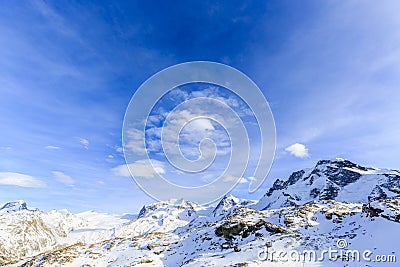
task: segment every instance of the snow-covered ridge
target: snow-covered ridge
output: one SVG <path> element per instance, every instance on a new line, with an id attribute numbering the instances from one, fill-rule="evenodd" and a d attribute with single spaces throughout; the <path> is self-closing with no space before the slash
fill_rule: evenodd
<path id="1" fill-rule="evenodd" d="M 212 213 L 213 216 L 221 219 L 223 217 L 230 213 L 232 210 L 241 206 L 248 206 L 257 202 L 255 201 L 245 199 L 241 199 L 234 196 L 230 194 L 223 197 L 218 204 L 213 210 Z"/>
<path id="2" fill-rule="evenodd" d="M 25 210 L 23 211 L 38 211 L 38 209 L 36 208 L 28 208 L 26 202 L 22 200 L 16 200 L 18 201 L 13 201 L 2 204 L 0 204 L 0 214 L 9 213 Z"/>
<path id="3" fill-rule="evenodd" d="M 88 212 L 73 214 L 66 210 L 54 210 L 47 212 L 43 212 L 37 209 L 29 209 L 24 201 L 13 201 L 4 205 L 0 213 L 0 247 L 0 266 L 3 258 L 8 261 L 12 261 L 36 255 L 41 252 L 51 250 L 57 247 L 63 247 L 77 243 L 82 242 L 89 244 L 98 242 L 102 240 L 112 238 L 116 227 L 122 226 L 130 221 L 122 216 L 118 216 L 93 212 Z"/>
<path id="4" fill-rule="evenodd" d="M 300 205 L 315 200 L 323 200 L 332 199 L 343 202 L 348 202 L 359 203 L 379 199 L 392 198 L 400 196 L 400 176 L 399 171 L 383 169 L 364 167 L 344 159 L 336 159 L 332 160 L 320 160 L 312 170 L 302 170 L 294 172 L 286 181 L 276 180 L 272 187 L 253 208 L 262 209 L 277 208 L 296 205 Z"/>

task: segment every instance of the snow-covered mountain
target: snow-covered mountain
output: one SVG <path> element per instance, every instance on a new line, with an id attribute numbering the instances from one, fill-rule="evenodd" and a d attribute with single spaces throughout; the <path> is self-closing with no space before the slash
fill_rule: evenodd
<path id="1" fill-rule="evenodd" d="M 257 202 L 255 201 L 237 198 L 232 195 L 227 195 L 222 198 L 218 204 L 212 212 L 212 215 L 217 218 L 222 218 L 228 214 L 233 209 L 237 208 L 241 206 L 248 206 Z"/>
<path id="2" fill-rule="evenodd" d="M 399 171 L 363 167 L 346 160 L 320 160 L 313 169 L 294 172 L 286 181 L 276 181 L 273 186 L 259 202 L 240 199 L 230 195 L 226 196 L 215 206 L 203 206 L 184 200 L 172 200 L 144 206 L 137 217 L 111 215 L 92 212 L 72 214 L 65 210 L 45 212 L 25 208 L 17 208 L 0 214 L 0 238 L 6 242 L 0 242 L 0 265 L 19 266 L 291 266 L 395 266 L 394 262 L 400 253 L 398 247 L 400 219 Z M 370 262 L 363 258 L 357 260 L 349 259 L 346 253 L 334 261 L 327 259 L 301 262 L 288 260 L 284 261 L 271 257 L 272 252 L 290 252 L 313 251 L 319 256 L 326 250 L 339 249 L 372 253 Z M 386 263 L 376 261 L 376 255 L 386 257 Z M 262 258 L 266 251 L 270 252 L 268 259 Z"/>
<path id="3" fill-rule="evenodd" d="M 36 211 L 39 209 L 35 208 L 28 208 L 26 202 L 22 200 L 17 200 L 19 201 L 14 201 L 5 203 L 2 205 L 0 205 L 0 214 L 9 213 L 10 213 L 23 210 L 26 211 Z"/>
<path id="4" fill-rule="evenodd" d="M 45 213 L 36 209 L 29 209 L 24 201 L 15 201 L 4 204 L 3 208 L 6 212 L 0 213 L 0 254 L 0 265 L 5 263 L 17 261 L 20 259 L 36 255 L 39 253 L 70 245 L 81 242 L 89 244 L 112 238 L 115 227 L 130 222 L 122 216 L 116 216 L 88 211 L 83 213 L 73 214 L 66 210 L 53 210 Z"/>
<path id="5" fill-rule="evenodd" d="M 335 159 L 333 160 L 320 160 L 313 169 L 302 170 L 292 173 L 288 180 L 284 181 L 278 179 L 274 183 L 272 187 L 254 207 L 257 209 L 265 209 L 278 208 L 296 205 L 300 205 L 315 200 L 335 200 L 343 202 L 361 203 L 379 199 L 400 197 L 400 171 L 365 167 L 356 164 L 344 159 Z"/>

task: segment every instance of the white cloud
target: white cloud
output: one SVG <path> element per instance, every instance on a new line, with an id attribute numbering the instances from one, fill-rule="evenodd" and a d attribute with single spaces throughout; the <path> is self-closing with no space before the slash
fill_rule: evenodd
<path id="1" fill-rule="evenodd" d="M 113 149 L 115 152 L 119 153 L 123 153 L 123 148 L 117 145 L 107 145 L 109 144 L 105 145 L 109 148 Z"/>
<path id="2" fill-rule="evenodd" d="M 0 172 L 0 184 L 5 185 L 13 185 L 22 187 L 39 188 L 43 188 L 47 186 L 44 182 L 29 175 L 11 172 Z"/>
<path id="3" fill-rule="evenodd" d="M 125 134 L 126 134 L 127 143 L 126 143 L 124 148 L 139 155 L 144 155 L 146 152 L 144 146 L 144 134 L 143 130 L 140 130 L 135 128 L 131 128 L 131 129 L 126 130 Z"/>
<path id="4" fill-rule="evenodd" d="M 89 145 L 89 141 L 87 139 L 78 137 L 79 143 L 86 149 L 88 149 Z"/>
<path id="5" fill-rule="evenodd" d="M 239 183 L 246 183 L 249 181 L 245 178 L 243 177 L 239 179 Z"/>
<path id="6" fill-rule="evenodd" d="M 223 95 L 218 87 L 211 86 L 210 88 L 204 89 L 200 91 L 195 91 L 191 92 L 191 94 L 187 96 L 187 99 L 201 97 L 211 98 L 217 100 L 218 100 L 226 104 L 235 110 L 236 113 L 240 116 L 246 116 L 253 115 L 253 113 L 241 98 L 237 96 L 232 94 L 228 95 Z"/>
<path id="7" fill-rule="evenodd" d="M 210 120 L 204 118 L 201 118 L 197 119 L 190 121 L 184 129 L 184 130 L 188 131 L 189 134 L 193 135 L 197 133 L 200 133 L 204 135 L 205 132 L 215 130 L 215 129 Z"/>
<path id="8" fill-rule="evenodd" d="M 147 132 L 151 140 L 145 140 L 149 145 L 150 150 L 155 152 L 161 148 L 161 144 L 153 141 L 158 140 L 162 141 L 162 149 L 170 156 L 177 155 L 179 159 L 182 152 L 185 156 L 194 157 L 199 157 L 199 152 L 198 145 L 201 140 L 208 138 L 214 142 L 217 147 L 217 152 L 215 146 L 210 144 L 206 147 L 203 147 L 202 156 L 204 158 L 213 157 L 216 152 L 220 155 L 226 155 L 230 153 L 230 148 L 229 137 L 222 127 L 231 127 L 238 126 L 239 121 L 231 121 L 226 117 L 221 115 L 221 109 L 225 107 L 223 104 L 219 105 L 207 98 L 202 100 L 193 100 L 189 102 L 182 103 L 181 106 L 172 113 L 170 113 L 168 119 L 162 127 L 162 140 L 156 135 L 157 131 L 153 134 L 149 129 Z M 177 142 L 179 142 L 179 149 L 177 149 Z M 217 129 L 217 125 L 223 126 Z"/>
<path id="9" fill-rule="evenodd" d="M 308 148 L 305 147 L 305 145 L 298 143 L 296 143 L 284 149 L 292 155 L 299 158 L 305 158 L 309 156 L 308 152 Z"/>
<path id="10" fill-rule="evenodd" d="M 149 117 L 151 127 L 146 130 L 146 144 L 148 151 L 157 153 L 162 150 L 161 142 L 161 128 L 163 131 L 163 143 L 164 149 L 175 147 L 178 139 L 175 133 L 179 133 L 179 146 L 180 150 L 176 149 L 168 151 L 168 155 L 175 154 L 180 157 L 181 153 L 191 158 L 199 156 L 198 143 L 205 138 L 209 138 L 214 141 L 218 148 L 216 152 L 220 155 L 226 155 L 230 153 L 230 148 L 229 137 L 223 128 L 229 126 L 233 129 L 233 126 L 240 127 L 239 121 L 231 121 L 235 118 L 229 118 L 225 116 L 224 109 L 230 109 L 240 116 L 245 116 L 252 113 L 241 99 L 235 95 L 227 95 L 220 91 L 219 87 L 212 86 L 198 91 L 188 92 L 179 88 L 171 91 L 169 95 L 176 106 L 172 113 L 166 112 L 161 108 Z M 130 149 L 136 153 L 142 152 L 135 150 L 136 138 L 132 133 L 129 138 Z M 143 152 L 143 137 L 141 136 L 139 145 Z M 214 145 L 209 151 L 211 156 L 215 154 Z M 204 158 L 207 154 L 206 151 L 202 151 Z M 164 125 L 160 126 L 161 121 L 164 121 Z M 164 120 L 168 117 L 168 121 Z"/>
<path id="11" fill-rule="evenodd" d="M 53 171 L 52 173 L 57 181 L 66 185 L 71 186 L 74 184 L 74 180 L 69 176 L 63 173 L 64 172 L 57 171 Z"/>
<path id="12" fill-rule="evenodd" d="M 246 178 L 249 180 L 250 181 L 257 181 L 257 178 L 251 176 Z"/>
<path id="13" fill-rule="evenodd" d="M 61 148 L 60 147 L 49 145 L 50 146 L 45 146 L 45 149 L 53 150 L 57 150 Z"/>
<path id="14" fill-rule="evenodd" d="M 231 176 L 226 176 L 228 177 L 224 177 L 222 181 L 224 182 L 228 182 L 237 181 L 241 184 L 243 183 L 247 183 L 248 181 L 247 179 L 243 177 L 239 178 Z"/>
<path id="15" fill-rule="evenodd" d="M 164 164 L 160 161 L 155 160 L 151 160 L 152 165 L 147 164 L 149 160 L 138 160 L 133 163 L 129 164 L 129 168 L 133 176 L 148 178 L 150 178 L 154 177 L 157 173 L 160 174 L 164 174 L 165 172 Z M 112 169 L 112 170 L 116 176 L 119 176 L 130 177 L 131 175 L 128 169 L 127 164 L 123 164 L 116 167 Z"/>

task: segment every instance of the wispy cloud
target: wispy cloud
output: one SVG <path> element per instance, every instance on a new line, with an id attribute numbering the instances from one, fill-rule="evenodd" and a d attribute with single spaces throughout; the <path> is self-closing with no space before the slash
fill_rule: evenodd
<path id="1" fill-rule="evenodd" d="M 129 141 L 126 143 L 125 148 L 139 155 L 143 155 L 145 154 L 144 145 L 144 141 L 143 139 L 144 135 L 143 130 L 135 129 L 136 128 L 132 128 L 127 131 L 126 132 L 126 137 Z M 117 150 L 118 152 L 118 147 Z M 122 153 L 122 148 L 121 151 Z"/>
<path id="2" fill-rule="evenodd" d="M 239 183 L 242 183 L 240 184 L 244 183 L 248 183 L 249 182 L 246 178 L 242 177 L 239 179 Z"/>
<path id="3" fill-rule="evenodd" d="M 129 164 L 129 168 L 133 176 L 143 177 L 146 178 L 150 178 L 154 177 L 157 173 L 160 174 L 164 174 L 165 170 L 164 163 L 160 161 L 156 160 L 151 160 L 151 165 L 147 164 L 149 162 L 146 160 L 138 160 L 133 163 Z M 122 164 L 112 169 L 114 175 L 119 176 L 130 177 L 131 175 L 126 164 Z"/>
<path id="4" fill-rule="evenodd" d="M 52 150 L 58 150 L 61 148 L 57 146 L 48 145 L 50 146 L 45 146 L 45 149 Z"/>
<path id="5" fill-rule="evenodd" d="M 299 158 L 305 158 L 309 156 L 308 150 L 309 149 L 305 147 L 305 145 L 298 143 L 296 143 L 286 148 L 285 151 L 289 152 L 292 155 Z"/>
<path id="6" fill-rule="evenodd" d="M 0 172 L 0 184 L 3 185 L 12 185 L 21 187 L 38 188 L 42 188 L 46 187 L 46 183 L 29 175 L 13 172 Z"/>
<path id="7" fill-rule="evenodd" d="M 86 140 L 88 139 L 77 137 L 79 138 L 77 138 L 79 142 L 85 149 L 89 149 L 89 144 L 90 144 L 89 140 Z"/>
<path id="8" fill-rule="evenodd" d="M 249 180 L 243 177 L 239 178 L 231 176 L 228 176 L 224 177 L 222 181 L 225 182 L 239 181 L 237 182 L 240 184 L 248 183 L 249 181 Z"/>
<path id="9" fill-rule="evenodd" d="M 223 128 L 238 126 L 232 119 L 221 114 L 221 109 L 233 106 L 238 109 L 245 110 L 245 107 L 239 105 L 240 100 L 233 97 L 226 97 L 215 88 L 210 88 L 200 91 L 194 91 L 189 93 L 181 89 L 174 89 L 169 96 L 173 105 L 180 104 L 180 106 L 172 112 L 168 114 L 168 121 L 164 113 L 164 109 L 157 109 L 156 114 L 152 114 L 151 121 L 160 126 L 151 125 L 146 131 L 146 143 L 147 147 L 150 152 L 160 152 L 162 148 L 166 149 L 174 147 L 177 142 L 177 134 L 179 133 L 180 151 L 176 150 L 173 152 L 180 157 L 182 151 L 185 156 L 194 157 L 199 156 L 198 145 L 202 139 L 208 138 L 214 141 L 218 148 L 216 152 L 220 155 L 227 155 L 230 151 L 230 142 L 229 137 Z M 136 153 L 144 153 L 143 148 L 139 150 L 135 148 L 139 147 L 143 147 L 142 133 L 134 129 L 127 133 L 130 141 L 127 146 L 131 150 Z M 209 151 L 203 150 L 203 156 L 214 154 L 214 147 L 210 147 Z M 197 97 L 201 101 L 194 101 Z M 163 135 L 161 139 L 161 132 Z"/>
<path id="10" fill-rule="evenodd" d="M 52 23 L 49 23 L 49 27 L 51 27 L 56 31 L 64 35 L 69 38 L 74 39 L 78 40 L 76 41 L 81 41 L 81 39 L 74 29 L 68 25 L 68 21 L 53 8 L 44 1 L 38 1 L 32 1 L 32 6 L 46 19 Z"/>
<path id="11" fill-rule="evenodd" d="M 74 184 L 74 180 L 69 176 L 62 172 L 58 171 L 53 171 L 52 174 L 53 174 L 55 179 L 59 182 L 69 186 L 73 186 Z"/>

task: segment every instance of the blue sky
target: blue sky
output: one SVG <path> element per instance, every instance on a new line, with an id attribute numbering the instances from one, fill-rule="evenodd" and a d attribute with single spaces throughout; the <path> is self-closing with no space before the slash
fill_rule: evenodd
<path id="1" fill-rule="evenodd" d="M 260 88 L 269 102 L 275 119 L 277 134 L 277 152 L 270 174 L 263 186 L 254 194 L 247 194 L 247 183 L 240 184 L 232 193 L 239 196 L 256 199 L 263 195 L 275 178 L 286 178 L 292 171 L 311 166 L 320 158 L 343 157 L 365 165 L 399 169 L 400 127 L 400 17 L 396 14 L 400 4 L 395 1 L 385 1 L 376 6 L 373 2 L 355 1 L 196 1 L 176 1 L 117 3 L 38 1 L 27 1 L 17 4 L 3 3 L 0 18 L 0 203 L 20 198 L 41 209 L 66 208 L 76 212 L 91 209 L 110 212 L 136 212 L 142 205 L 153 201 L 129 178 L 115 170 L 124 163 L 121 147 L 122 124 L 126 107 L 136 89 L 150 76 L 171 65 L 194 60 L 207 60 L 228 64 L 247 74 Z"/>

